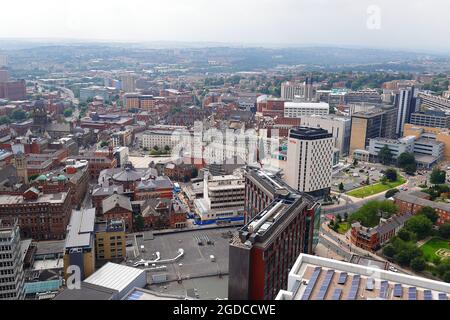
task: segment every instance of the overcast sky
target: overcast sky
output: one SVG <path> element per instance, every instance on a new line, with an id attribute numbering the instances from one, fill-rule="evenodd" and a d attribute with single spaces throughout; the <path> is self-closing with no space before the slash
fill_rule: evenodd
<path id="1" fill-rule="evenodd" d="M 450 52 L 449 34 L 450 30 L 450 0 L 444 0 L 181 0 L 14 0 L 1 2 L 0 38 L 54 38 L 129 41 L 160 41 L 217 42 L 250 44 L 284 44 L 307 45 L 312 44 L 369 47 L 402 48 L 431 51 L 445 50 Z"/>

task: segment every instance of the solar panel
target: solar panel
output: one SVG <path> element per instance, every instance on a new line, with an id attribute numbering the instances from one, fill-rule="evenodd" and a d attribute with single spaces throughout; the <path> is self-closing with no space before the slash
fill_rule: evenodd
<path id="1" fill-rule="evenodd" d="M 408 299 L 411 300 L 417 300 L 417 292 L 416 287 L 409 287 L 408 292 Z"/>
<path id="2" fill-rule="evenodd" d="M 323 281 L 318 294 L 316 298 L 316 300 L 324 300 L 325 296 L 327 292 L 333 276 L 335 272 L 334 270 L 328 270 L 325 278 Z"/>
<path id="3" fill-rule="evenodd" d="M 447 294 L 445 293 L 439 293 L 438 297 L 440 301 L 441 300 L 448 300 Z"/>
<path id="4" fill-rule="evenodd" d="M 401 284 L 395 284 L 394 287 L 394 297 L 402 297 L 403 293 L 403 289 Z"/>
<path id="5" fill-rule="evenodd" d="M 424 300 L 433 300 L 432 291 L 430 290 L 424 290 Z"/>
<path id="6" fill-rule="evenodd" d="M 322 270 L 322 268 L 320 267 L 315 267 L 315 268 L 306 288 L 304 294 L 303 292 L 302 300 L 309 300 L 310 297 L 313 289 L 317 280 L 317 279 L 320 274 Z"/>
<path id="7" fill-rule="evenodd" d="M 372 291 L 374 288 L 375 280 L 372 278 L 367 278 L 366 283 L 366 290 Z"/>
<path id="8" fill-rule="evenodd" d="M 347 276 L 348 276 L 347 272 L 341 272 L 338 280 L 338 284 L 345 284 L 346 280 L 347 280 Z"/>
<path id="9" fill-rule="evenodd" d="M 331 300 L 340 300 L 340 298 L 342 294 L 342 289 L 338 288 L 336 288 L 333 293 Z"/>
<path id="10" fill-rule="evenodd" d="M 384 280 L 385 281 L 381 281 L 380 290 L 380 292 L 379 297 L 383 299 L 387 299 L 387 295 L 389 286 L 389 282 Z"/>
<path id="11" fill-rule="evenodd" d="M 359 289 L 360 279 L 360 275 L 354 275 L 352 281 L 351 288 L 347 297 L 347 300 L 355 300 L 357 295 L 358 287 Z"/>

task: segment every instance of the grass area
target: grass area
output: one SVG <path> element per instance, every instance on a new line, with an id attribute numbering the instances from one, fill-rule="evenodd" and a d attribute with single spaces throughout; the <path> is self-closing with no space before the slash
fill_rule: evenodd
<path id="1" fill-rule="evenodd" d="M 450 240 L 446 240 L 439 238 L 432 238 L 423 245 L 420 248 L 424 254 L 424 256 L 428 261 L 432 262 L 434 258 L 439 257 L 443 258 L 447 253 L 447 257 L 450 257 L 450 244 L 449 246 Z M 440 249 L 444 249 L 445 250 L 440 250 Z"/>
<path id="2" fill-rule="evenodd" d="M 375 195 L 393 188 L 395 188 L 405 183 L 406 181 L 403 177 L 399 177 L 396 182 L 391 182 L 384 184 L 380 182 L 375 184 L 362 187 L 347 192 L 347 195 L 359 198 L 366 198 L 364 197 Z"/>
<path id="3" fill-rule="evenodd" d="M 338 226 L 337 232 L 341 234 L 344 234 L 349 230 L 350 226 L 348 222 L 341 222 L 343 223 L 339 223 Z"/>

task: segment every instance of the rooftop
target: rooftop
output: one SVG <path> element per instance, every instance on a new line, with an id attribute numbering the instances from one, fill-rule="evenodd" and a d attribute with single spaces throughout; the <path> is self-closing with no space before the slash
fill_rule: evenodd
<path id="1" fill-rule="evenodd" d="M 146 272 L 145 270 L 109 262 L 85 280 L 84 281 L 85 283 L 94 285 L 113 290 L 120 292 L 123 290 L 131 283 L 142 274 Z"/>
<path id="2" fill-rule="evenodd" d="M 89 247 L 92 245 L 95 219 L 95 207 L 90 209 L 85 209 L 81 211 L 73 211 L 71 217 L 70 223 L 67 227 L 68 232 L 66 238 L 65 249 L 75 248 L 80 247 Z"/>
<path id="3" fill-rule="evenodd" d="M 276 299 L 281 300 L 439 300 L 447 300 L 450 293 L 450 284 L 419 277 L 383 270 L 376 265 L 364 266 L 306 254 L 300 254 L 289 274 L 288 290 L 281 290 Z"/>
<path id="4" fill-rule="evenodd" d="M 29 200 L 24 200 L 22 195 L 0 195 L 0 205 L 9 205 L 35 203 L 41 203 L 60 204 L 64 203 L 67 196 L 67 192 L 60 192 L 62 193 L 46 194 L 41 194 L 37 199 Z"/>

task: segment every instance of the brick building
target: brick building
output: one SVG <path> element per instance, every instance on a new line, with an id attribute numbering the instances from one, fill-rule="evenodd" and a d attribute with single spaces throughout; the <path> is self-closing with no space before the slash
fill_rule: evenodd
<path id="1" fill-rule="evenodd" d="M 439 217 L 436 223 L 439 225 L 446 223 L 450 223 L 450 205 L 444 203 L 438 202 L 434 202 L 429 199 L 429 195 L 422 192 L 408 193 L 404 192 L 400 192 L 394 195 L 394 203 L 398 206 L 400 214 L 404 214 L 409 213 L 415 214 L 421 209 L 426 206 L 433 208 Z"/>
<path id="2" fill-rule="evenodd" d="M 123 219 L 125 223 L 125 228 L 127 232 L 131 232 L 133 229 L 133 211 L 130 199 L 124 195 L 120 195 L 115 193 L 109 197 L 104 199 L 102 202 L 103 214 L 104 219 L 110 220 L 113 219 Z"/>
<path id="3" fill-rule="evenodd" d="M 4 194 L 0 195 L 0 219 L 9 219 L 18 218 L 21 233 L 24 238 L 33 238 L 33 240 L 47 240 L 64 239 L 66 232 L 66 227 L 70 219 L 71 209 L 70 195 L 66 192 L 62 192 L 53 194 L 43 194 L 37 189 L 32 187 L 21 194 Z"/>

